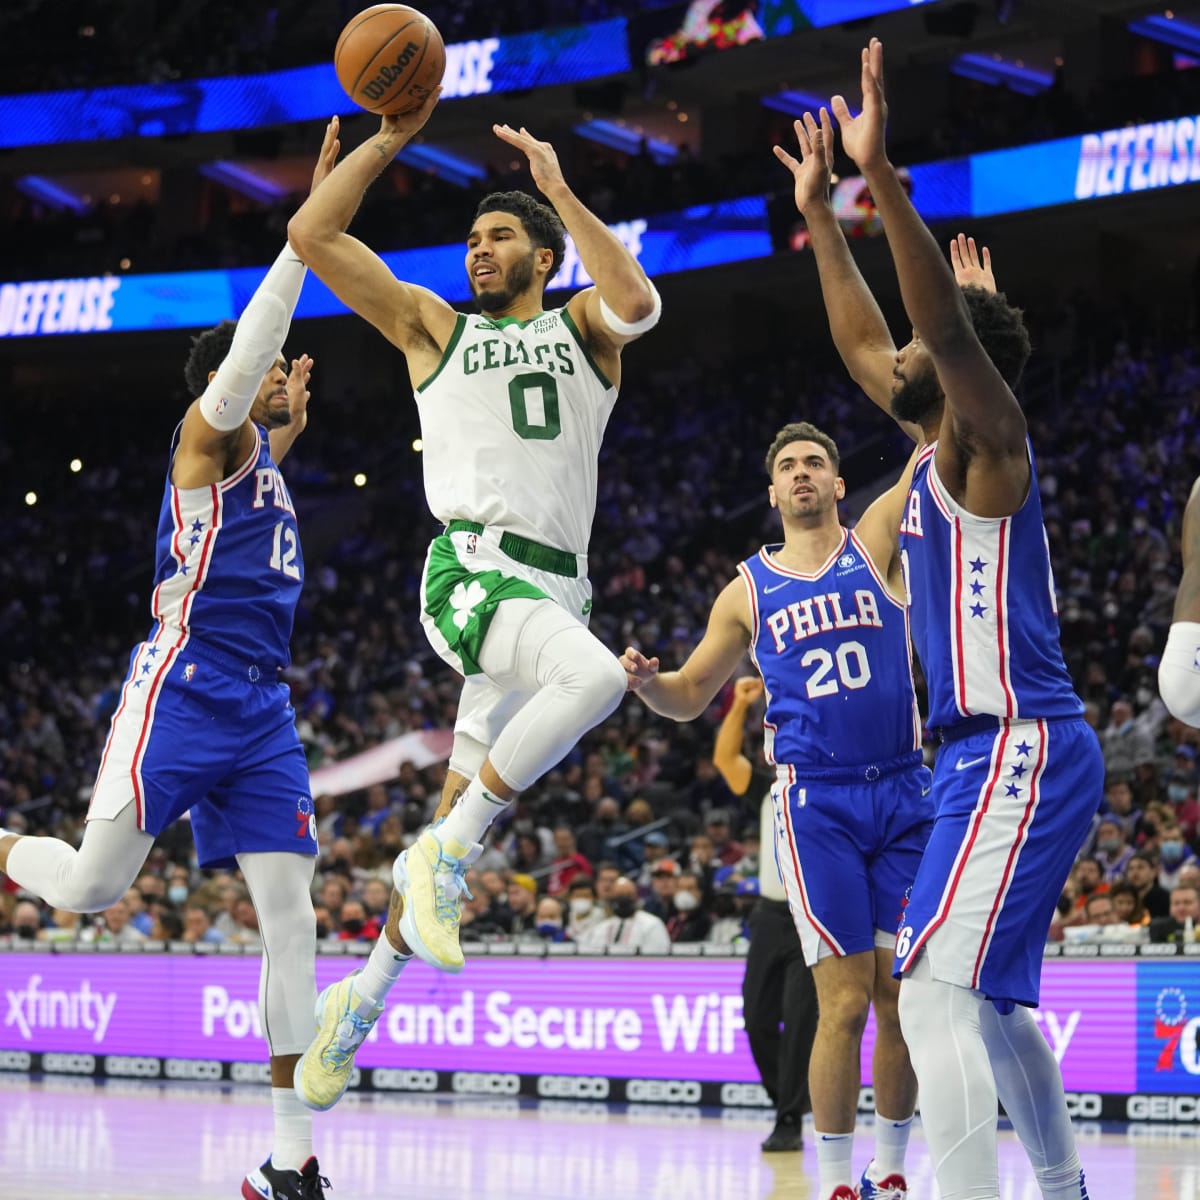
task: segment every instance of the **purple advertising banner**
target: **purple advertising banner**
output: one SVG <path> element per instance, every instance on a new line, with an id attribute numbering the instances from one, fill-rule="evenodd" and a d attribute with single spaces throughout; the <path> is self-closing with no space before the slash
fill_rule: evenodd
<path id="1" fill-rule="evenodd" d="M 358 1056 L 359 1066 L 534 1073 L 726 1082 L 757 1081 L 742 1023 L 741 960 L 472 958 L 461 976 L 440 975 L 417 963 L 406 971 L 383 1017 Z M 175 1057 L 236 1062 L 264 1057 L 257 1011 L 259 959 L 227 956 L 10 953 L 0 956 L 0 989 L 4 1015 L 0 1028 L 0 1050 Z M 1136 1017 L 1138 964 L 1046 962 L 1041 1004 L 1034 1014 L 1061 1064 L 1068 1091 L 1121 1093 L 1138 1091 Z M 320 958 L 316 964 L 319 987 L 337 979 L 351 964 L 344 958 Z M 863 1042 L 863 1083 L 869 1081 L 873 1023 Z"/>

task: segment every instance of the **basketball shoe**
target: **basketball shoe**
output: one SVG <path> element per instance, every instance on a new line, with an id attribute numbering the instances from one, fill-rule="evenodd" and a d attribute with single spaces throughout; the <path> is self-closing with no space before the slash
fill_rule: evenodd
<path id="1" fill-rule="evenodd" d="M 353 1068 L 355 1052 L 372 1029 L 383 1009 L 383 1004 L 375 1007 L 365 1016 L 359 1011 L 360 1001 L 353 985 L 357 971 L 324 989 L 317 998 L 316 1013 L 318 1032 L 295 1066 L 293 1078 L 294 1090 L 303 1104 L 317 1111 L 328 1110 L 339 1100 L 349 1083 Z"/>
<path id="2" fill-rule="evenodd" d="M 869 1173 L 873 1164 L 873 1160 L 864 1171 L 860 1180 L 858 1196 L 863 1200 L 907 1200 L 908 1193 L 905 1177 L 901 1174 L 893 1173 L 879 1180 L 872 1179 Z"/>
<path id="3" fill-rule="evenodd" d="M 848 1185 L 838 1185 L 830 1195 L 828 1200 L 861 1200 L 860 1193 L 854 1188 Z"/>
<path id="4" fill-rule="evenodd" d="M 243 1181 L 241 1193 L 243 1200 L 326 1200 L 325 1188 L 331 1186 L 329 1180 L 320 1174 L 316 1157 L 310 1157 L 300 1171 L 279 1169 L 273 1166 L 270 1156 L 262 1165 L 251 1172 Z"/>
<path id="5" fill-rule="evenodd" d="M 482 845 L 465 846 L 451 839 L 443 839 L 435 825 L 426 829 L 415 843 L 397 857 L 393 870 L 394 885 L 405 901 L 399 925 L 402 938 L 416 955 L 438 970 L 455 973 L 462 969 L 465 960 L 458 940 L 462 897 L 473 898 L 466 885 L 464 870 L 482 854 Z"/>

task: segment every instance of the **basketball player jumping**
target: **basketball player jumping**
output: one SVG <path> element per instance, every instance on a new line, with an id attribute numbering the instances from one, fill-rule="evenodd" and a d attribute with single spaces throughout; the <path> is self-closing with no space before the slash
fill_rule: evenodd
<path id="1" fill-rule="evenodd" d="M 1192 727 L 1200 727 L 1200 479 L 1193 486 L 1184 514 L 1181 540 L 1183 571 L 1176 597 L 1172 622 L 1159 668 L 1158 679 L 1161 698 L 1172 715 Z"/>
<path id="2" fill-rule="evenodd" d="M 533 180 L 552 208 L 519 191 L 493 194 L 481 201 L 467 238 L 465 265 L 479 315 L 460 314 L 427 289 L 397 280 L 377 255 L 345 232 L 365 190 L 427 121 L 438 99 L 436 93 L 414 114 L 384 117 L 378 134 L 347 157 L 290 221 L 289 237 L 297 253 L 344 302 L 378 328 L 406 357 L 421 422 L 425 489 L 430 509 L 445 528 L 429 548 L 421 587 L 421 623 L 438 654 L 464 676 L 442 818 L 397 859 L 389 920 L 364 969 L 323 992 L 318 1008 L 320 1032 L 295 1073 L 298 1095 L 313 1108 L 328 1108 L 345 1091 L 355 1050 L 380 1014 L 385 997 L 412 952 L 441 970 L 458 971 L 464 963 L 457 935 L 465 869 L 487 829 L 520 790 L 529 786 L 618 705 L 626 686 L 618 660 L 586 629 L 592 594 L 586 575 L 586 553 L 595 506 L 598 451 L 620 382 L 621 348 L 658 322 L 659 296 L 631 254 L 567 187 L 553 148 L 524 131 L 495 125 L 496 136 L 527 155 Z M 564 259 L 564 226 L 594 284 L 560 308 L 544 311 L 542 294 Z"/>
<path id="3" fill-rule="evenodd" d="M 894 380 L 891 408 L 898 420 L 921 427 L 924 437 L 904 512 L 900 538 L 914 638 L 929 688 L 929 723 L 943 739 L 934 777 L 935 823 L 897 936 L 896 969 L 901 978 L 900 1019 L 920 1085 L 923 1122 L 942 1197 L 998 1200 L 996 1136 L 997 1092 L 1031 1160 L 1044 1200 L 1087 1200 L 1056 1059 L 1027 1009 L 1037 1004 L 1044 933 L 1103 786 L 1102 757 L 1061 657 L 1053 581 L 1025 420 L 1012 390 L 1030 350 L 1021 316 L 999 294 L 959 287 L 886 157 L 882 46 L 875 38 L 862 54 L 863 112 L 853 119 L 842 97 L 832 100 L 846 151 L 863 172 L 891 247 L 914 339 L 900 351 L 876 344 L 880 371 L 887 355 Z M 823 112 L 820 147 L 833 135 Z"/>
<path id="4" fill-rule="evenodd" d="M 878 1033 L 872 1062 L 877 1115 L 875 1158 L 863 1177 L 864 1196 L 895 1198 L 905 1195 L 904 1158 L 916 1097 L 916 1082 L 900 1030 L 892 965 L 897 918 L 932 825 L 929 772 L 923 765 L 899 556 L 893 531 L 900 525 L 915 454 L 897 484 L 873 503 L 852 532 L 841 525 L 836 506 L 845 493 L 835 443 L 812 425 L 801 422 L 780 429 L 766 456 L 770 504 L 781 512 L 785 540 L 746 560 L 714 603 L 705 635 L 679 670 L 660 675 L 658 661 L 629 646 L 621 658 L 632 688 L 653 711 L 683 722 L 701 715 L 748 649 L 766 684 L 765 752 L 777 773 L 774 797 L 776 849 L 788 901 L 816 987 L 819 1018 L 808 1071 L 822 1200 L 856 1200 L 850 1158 L 860 1078 L 860 1043 L 869 1008 L 874 1001 Z"/>
<path id="5" fill-rule="evenodd" d="M 280 670 L 290 662 L 288 647 L 304 571 L 295 512 L 278 465 L 306 423 L 310 358 L 301 356 L 288 371 L 280 353 L 307 270 L 286 246 L 235 324 L 228 322 L 195 337 L 184 375 L 195 398 L 175 436 L 159 519 L 151 633 L 134 651 L 111 725 L 79 850 L 58 839 L 0 834 L 0 870 L 56 907 L 73 912 L 100 912 L 121 897 L 135 879 L 157 836 L 189 808 L 200 866 L 240 868 L 255 906 L 263 943 L 259 1004 L 269 1046 L 275 1137 L 271 1156 L 242 1182 L 245 1200 L 321 1200 L 324 1182 L 312 1151 L 312 1114 L 296 1100 L 292 1073 L 313 1032 L 316 937 L 310 890 L 317 847 L 307 765 Z M 313 181 L 314 190 L 331 171 L 339 150 L 336 125 L 328 125 Z"/>

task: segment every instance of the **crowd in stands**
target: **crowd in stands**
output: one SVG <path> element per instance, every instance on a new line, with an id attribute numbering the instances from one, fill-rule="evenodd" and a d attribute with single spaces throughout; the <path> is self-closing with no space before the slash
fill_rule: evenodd
<path id="1" fill-rule="evenodd" d="M 1178 573 L 1181 506 L 1200 467 L 1200 356 L 1118 343 L 1102 366 L 1063 374 L 1067 393 L 1026 396 L 1054 566 L 1066 659 L 1105 749 L 1106 788 L 1050 936 L 1180 940 L 1197 921 L 1199 733 L 1168 718 L 1154 687 Z M 585 949 L 621 944 L 657 951 L 676 941 L 737 942 L 756 894 L 759 796 L 734 797 L 709 758 L 728 691 L 704 718 L 687 726 L 661 721 L 633 696 L 517 802 L 473 869 L 463 938 L 570 939 Z M 701 634 L 712 600 L 746 554 L 775 534 L 763 494 L 761 450 L 784 421 L 809 415 L 840 441 L 844 467 L 856 446 L 890 428 L 810 346 L 722 366 L 690 360 L 629 377 L 606 441 L 590 566 L 596 599 L 591 628 L 614 650 L 633 642 L 671 666 L 680 662 Z M 0 644 L 7 646 L 0 699 L 0 825 L 77 839 L 130 646 L 145 634 L 152 531 L 165 463 L 164 418 L 114 422 L 99 403 L 90 409 L 89 468 L 35 506 L 6 514 L 6 554 L 0 561 Z M 434 531 L 410 457 L 374 491 L 358 492 L 346 482 L 374 446 L 379 470 L 415 433 L 411 411 L 347 391 L 340 403 L 323 403 L 285 466 L 306 539 L 307 578 L 287 678 L 312 768 L 339 761 L 412 730 L 452 725 L 458 678 L 430 654 L 415 620 L 423 548 Z M 386 911 L 391 862 L 427 820 L 439 797 L 445 768 L 404 765 L 395 779 L 350 794 L 315 797 L 321 852 L 313 890 L 322 938 L 373 940 Z M 0 892 L 0 930 L 46 939 L 155 937 L 256 942 L 254 910 L 237 878 L 197 871 L 186 821 L 160 838 L 142 876 L 122 901 L 97 918 L 52 912 L 9 888 Z M 10 466 L 63 454 L 40 422 L 15 420 L 0 453 Z M 749 730 L 747 752 L 760 753 L 760 732 Z M 47 399 L 26 397 L 32 415 Z M 756 396 L 753 418 L 739 401 Z"/>

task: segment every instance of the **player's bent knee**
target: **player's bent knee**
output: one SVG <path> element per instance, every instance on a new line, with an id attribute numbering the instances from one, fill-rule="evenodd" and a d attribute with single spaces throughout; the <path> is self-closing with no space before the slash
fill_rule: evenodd
<path id="1" fill-rule="evenodd" d="M 1165 655 L 1159 666 L 1158 683 L 1161 699 L 1172 716 L 1190 727 L 1200 727 L 1200 675 L 1191 666 L 1168 660 Z"/>
<path id="2" fill-rule="evenodd" d="M 110 879 L 81 879 L 73 880 L 64 887 L 64 903 L 58 906 L 67 910 L 82 913 L 93 913 L 100 912 L 112 906 L 125 895 L 133 880 L 126 882 Z"/>

